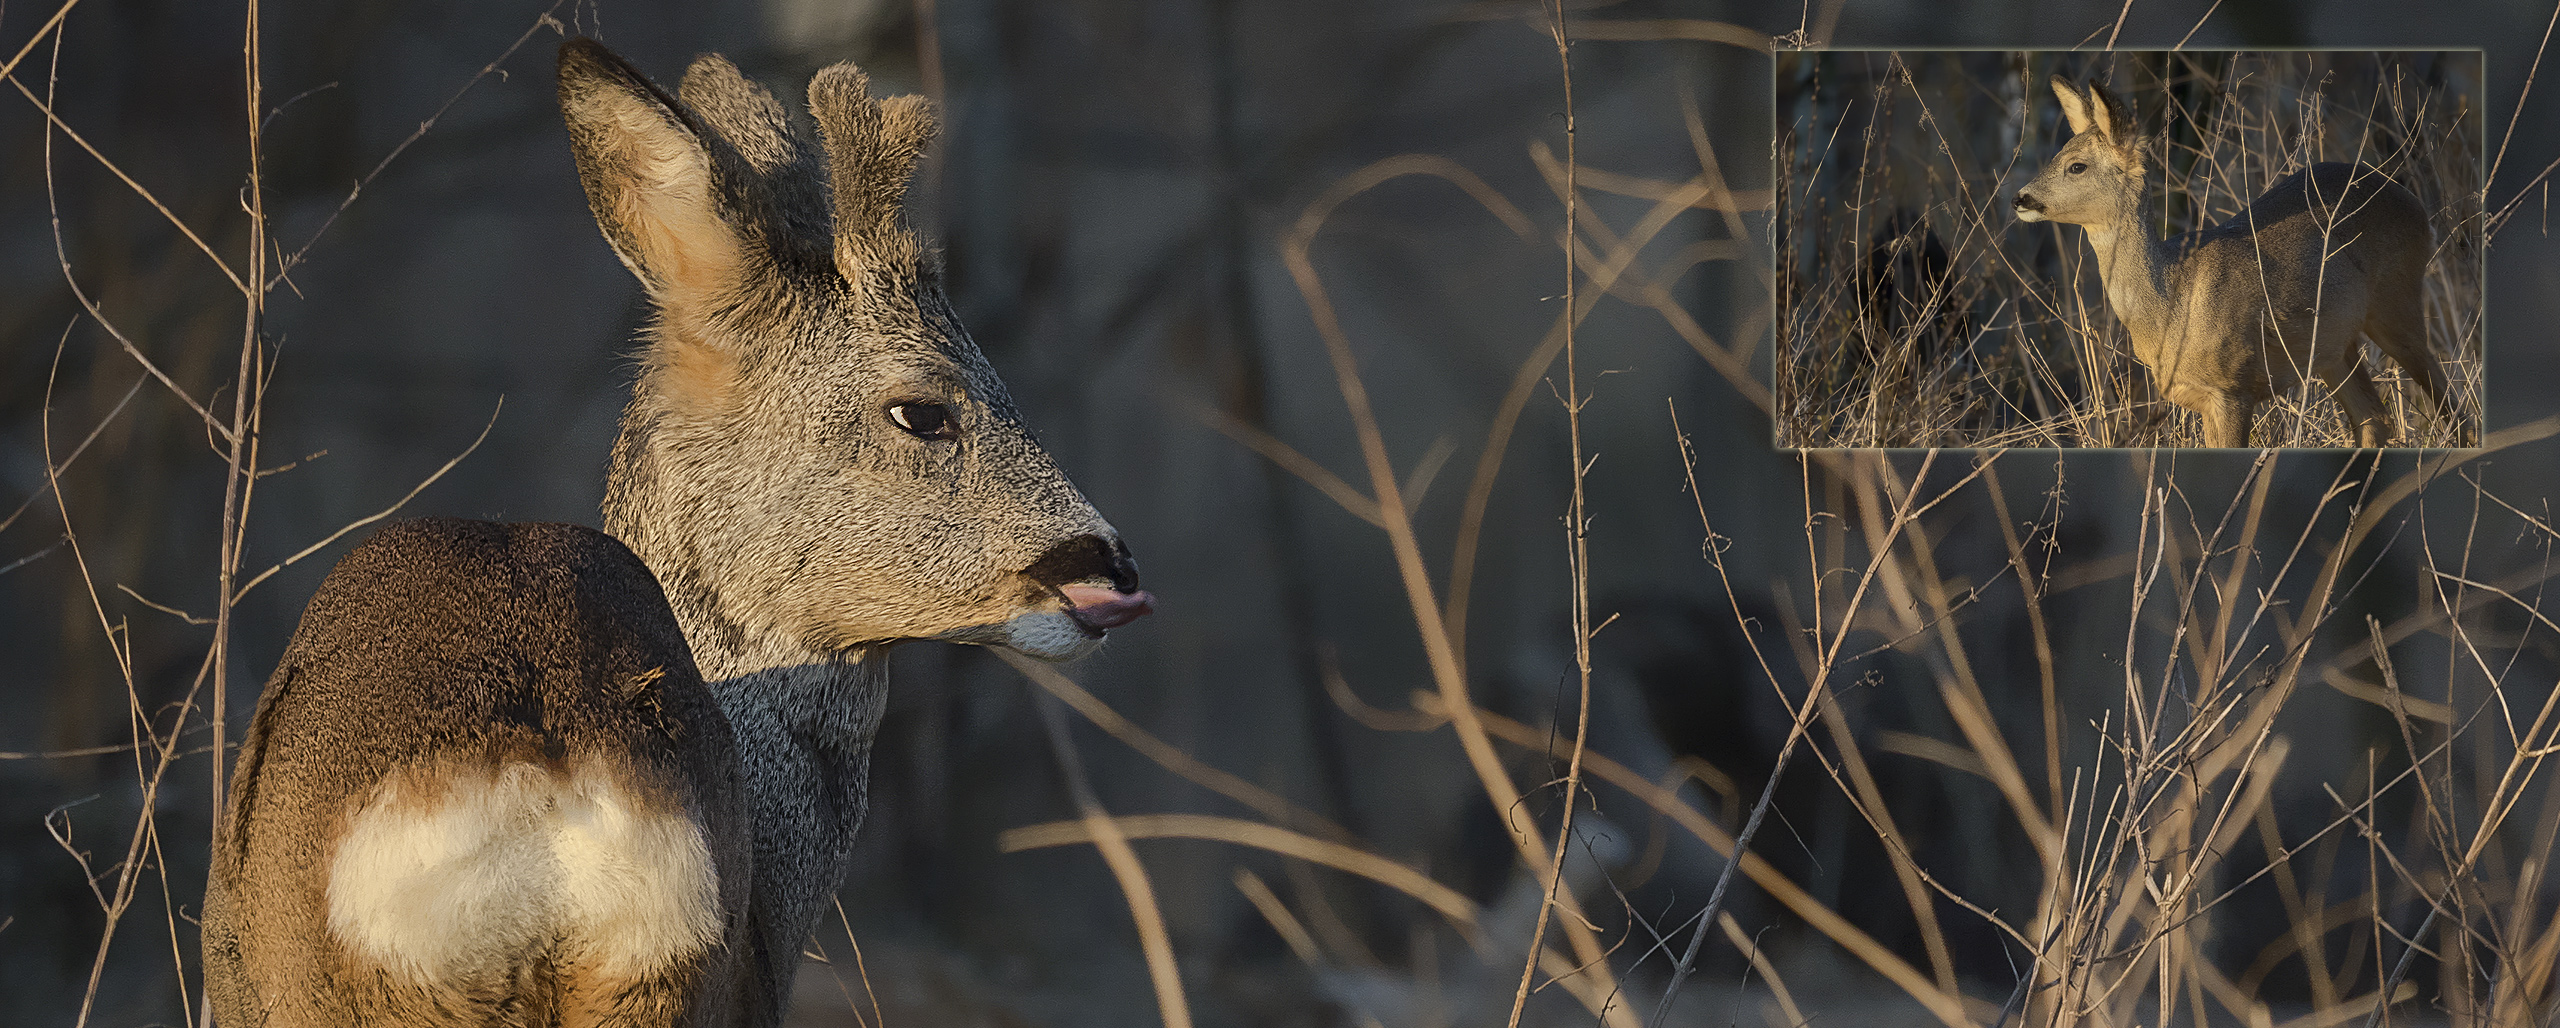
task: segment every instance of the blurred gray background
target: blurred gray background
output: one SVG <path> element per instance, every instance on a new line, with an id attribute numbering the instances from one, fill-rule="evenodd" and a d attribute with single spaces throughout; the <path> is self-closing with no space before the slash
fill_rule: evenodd
<path id="1" fill-rule="evenodd" d="M 938 90 L 948 120 L 918 216 L 946 247 L 954 299 L 1050 450 L 1131 543 L 1162 609 L 1068 674 L 1182 750 L 1330 817 L 1371 848 L 1497 907 L 1515 882 L 1511 847 L 1449 732 L 1379 731 L 1327 696 L 1327 665 L 1367 704 L 1399 711 L 1430 680 L 1384 536 L 1217 428 L 1219 416 L 1259 427 L 1352 482 L 1365 482 L 1352 427 L 1279 244 L 1309 202 L 1350 172 L 1397 154 L 1440 154 L 1479 175 L 1536 226 L 1529 240 L 1445 182 L 1402 178 L 1345 203 L 1314 246 L 1401 470 L 1437 467 L 1417 514 L 1437 584 L 1501 399 L 1560 309 L 1562 205 L 1531 151 L 1564 144 L 1556 56 L 1533 7 L 1506 3 L 571 1 L 555 17 L 671 83 L 695 53 L 717 50 L 790 98 L 820 65 L 860 60 L 879 91 Z M 141 372 L 74 299 L 63 272 L 188 393 L 225 412 L 242 323 L 239 296 L 165 219 L 61 135 L 15 90 L 0 91 L 0 516 L 29 504 L 0 534 L 0 892 L 0 1024 L 72 1024 L 107 922 L 64 834 L 108 889 L 144 805 L 131 752 L 21 757 L 130 742 L 134 716 L 170 721 L 212 631 L 138 602 L 210 610 L 223 470 L 189 411 L 158 384 L 144 384 L 63 480 L 79 563 L 44 472 L 123 401 Z M 268 330 L 279 355 L 261 424 L 264 466 L 309 460 L 257 483 L 243 566 L 259 570 L 390 504 L 466 447 L 505 399 L 484 444 L 401 513 L 592 523 L 644 309 L 587 215 L 551 95 L 552 28 L 542 28 L 374 179 L 273 297 Z M 1598 639 L 1594 746 L 1650 775 L 1699 754 L 1756 794 L 1785 726 L 1700 548 L 1702 502 L 1752 617 L 1802 599 L 1807 471 L 1770 445 L 1769 421 L 1655 309 L 1609 300 L 1581 325 L 1595 611 L 1622 617 Z M 1156 1010 L 1123 900 L 1090 847 L 998 853 L 998 831 L 1073 815 L 1025 682 L 977 651 L 911 646 L 900 661 L 847 915 L 890 1025 L 1150 1024 Z M 1518 963 L 1481 968 L 1409 898 L 1254 850 L 1184 841 L 1141 843 L 1202 1024 L 1430 1024 L 1424 993 L 1489 996 L 1473 1023 L 1499 1022 Z M 1850 3 L 1809 9 L 1638 2 L 1573 8 L 1576 22 L 1705 19 L 1854 46 L 2077 46 L 2122 22 L 2120 45 L 2487 47 L 2486 123 L 2497 154 L 2549 5 L 2232 2 Z M 310 240 L 359 180 L 544 13 L 540 3 L 371 4 L 281 0 L 263 7 L 267 208 L 284 251 Z M 89 0 L 11 74 L 229 260 L 246 250 L 240 4 Z M 1479 704 L 1542 728 L 1571 712 L 1564 415 L 1543 384 L 1528 401 L 1491 496 L 1468 616 L 1467 663 Z M 1769 189 L 1770 59 L 1754 49 L 1693 39 L 1589 39 L 1573 55 L 1581 165 L 1676 184 L 1700 172 L 1685 100 L 1735 192 Z M 93 1025 L 177 1024 L 203 870 L 207 753 L 181 761 L 155 804 L 146 884 L 103 959 Z M 2490 245 L 2487 409 L 2491 431 L 2551 415 L 2560 264 L 2537 201 Z M 1914 945 L 1832 785 L 1799 767 L 1761 848 L 1830 904 L 1897 948 Z M 2081 553 L 2130 548 L 2136 481 L 2122 453 L 2012 461 L 2011 506 L 2024 520 L 2059 478 L 2070 492 L 2055 537 Z M 1651 844 L 1645 809 L 1604 792 L 1598 810 L 1628 904 L 1669 924 L 1695 909 L 1719 863 L 1694 843 Z M 359 532 L 276 574 L 241 603 L 229 693 L 233 739 L 316 581 Z M 1724 259 L 1659 282 L 1706 335 L 1766 366 L 1767 288 L 1747 260 Z M 1113 811 L 1249 814 L 1077 722 L 1079 748 Z M 1974 794 L 1912 787 L 1915 841 L 1960 887 L 2003 888 L 2003 839 L 1968 835 Z M 1231 880 L 1244 866 L 1302 905 L 1329 905 L 1366 957 L 1319 971 L 1296 959 Z M 1736 916 L 1837 998 L 1884 990 L 1745 887 Z M 2547 66 L 2489 193 L 2493 209 L 2560 153 L 2560 99 Z M 2089 589 L 2059 644 L 2100 693 L 2125 636 L 2121 594 Z M 1994 695 L 2030 695 L 2013 596 L 1966 612 Z M 1656 265 L 1703 241 L 1766 253 L 1766 214 L 1688 210 L 1644 250 Z M 2560 485 L 2560 445 L 2538 444 L 2487 462 L 2484 482 L 2534 512 Z M 1940 560 L 1989 580 L 2006 559 L 1987 505 L 1948 512 Z M 1895 693 L 1890 653 L 1849 699 L 1865 723 L 1949 733 Z M 1989 930 L 1951 924 L 1967 991 L 1997 1004 L 2010 979 Z M 1693 995 L 1695 1023 L 1721 1023 L 1742 961 L 1718 938 Z M 2219 510 L 2245 459 L 2178 457 L 2198 507 Z M 825 967 L 802 975 L 805 1024 L 856 1023 Z M 2420 588 L 2388 553 L 2355 600 L 2385 611 Z M 36 33 L 54 4 L 0 5 L 0 61 Z M 2284 495 L 2317 498 L 2338 458 L 2311 455 L 2284 470 Z M 1701 497 L 1686 495 L 1666 399 L 1700 449 Z M 1585 212 L 1624 232 L 1651 204 L 1594 192 Z M 1584 898 L 1611 939 L 1642 935 L 1605 887 Z M 134 659 L 128 696 L 80 562 Z M 1589 1023 L 1552 991 L 1531 1004 L 1539 1023 Z M 2359 751 L 2339 745 L 2333 777 L 2361 779 Z M 1523 755 L 1516 780 L 1550 777 Z"/>

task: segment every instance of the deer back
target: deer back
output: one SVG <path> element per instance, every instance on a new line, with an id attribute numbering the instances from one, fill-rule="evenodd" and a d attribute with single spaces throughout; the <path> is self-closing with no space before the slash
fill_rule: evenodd
<path id="1" fill-rule="evenodd" d="M 744 792 L 729 729 L 699 677 L 672 614 L 649 571 L 616 540 L 583 526 L 433 520 L 393 524 L 341 559 L 310 603 L 262 697 L 239 757 L 206 903 L 207 985 L 223 1025 L 486 1024 L 504 1008 L 579 1020 L 579 1010 L 654 1012 L 657 1023 L 696 1023 L 700 984 L 721 979 L 747 941 L 746 925 L 723 911 L 745 909 L 749 876 Z"/>
<path id="2" fill-rule="evenodd" d="M 2234 363 L 2265 365 L 2264 389 L 2285 391 L 2299 381 L 2314 340 L 2352 333 L 2364 321 L 2367 302 L 2378 283 L 2414 281 L 2423 275 L 2432 244 L 2432 231 L 2421 201 L 2373 167 L 2334 162 L 2316 164 L 2276 181 L 2242 213 L 2182 240 L 2170 283 L 2188 335 L 2201 335 L 2206 325 L 2243 327 L 2242 332 L 2218 331 L 2250 345 L 2235 348 L 2288 356 L 2289 360 L 2252 362 L 2235 357 Z"/>

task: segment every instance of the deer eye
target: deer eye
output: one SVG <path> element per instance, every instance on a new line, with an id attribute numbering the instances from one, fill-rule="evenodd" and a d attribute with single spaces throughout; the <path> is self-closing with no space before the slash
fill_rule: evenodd
<path id="1" fill-rule="evenodd" d="M 2075 175 L 2080 174 L 2086 171 L 2087 167 L 2086 163 L 2082 162 L 2074 162 L 2068 167 L 2068 172 Z"/>
<path id="2" fill-rule="evenodd" d="M 931 440 L 944 440 L 957 437 L 957 427 L 948 408 L 941 404 L 927 401 L 900 401 L 887 406 L 886 415 L 897 427 L 919 438 Z"/>

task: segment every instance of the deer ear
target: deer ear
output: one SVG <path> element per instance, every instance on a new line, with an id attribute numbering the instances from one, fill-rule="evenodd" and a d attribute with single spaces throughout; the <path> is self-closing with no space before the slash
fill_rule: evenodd
<path id="1" fill-rule="evenodd" d="M 559 53 L 559 97 L 577 165 L 594 216 L 618 256 L 662 306 L 731 290 L 739 280 L 741 233 L 725 218 L 704 133 L 682 106 L 620 58 L 588 38 L 564 42 Z"/>
<path id="2" fill-rule="evenodd" d="M 2134 125 L 2131 113 L 2111 91 L 2093 82 L 2088 91 L 2090 106 L 2090 118 L 2097 130 L 2106 141 L 2120 148 L 2126 148 L 2136 141 L 2131 137 Z"/>
<path id="3" fill-rule="evenodd" d="M 869 95 L 867 77 L 849 62 L 822 69 L 809 84 L 809 103 L 828 157 L 835 223 L 836 259 L 840 274 L 859 286 L 879 268 L 911 266 L 918 258 L 918 242 L 906 226 L 903 210 L 910 179 L 937 127 L 930 103 L 918 95 L 876 99 Z"/>
<path id="4" fill-rule="evenodd" d="M 2049 77 L 2049 84 L 2060 104 L 2066 119 L 2075 135 L 2089 131 L 2092 125 L 2090 108 L 2086 98 L 2063 76 L 2056 74 Z"/>
<path id="5" fill-rule="evenodd" d="M 677 93 L 685 106 L 700 122 L 727 140 L 757 173 L 770 175 L 797 158 L 798 153 L 784 108 L 771 92 L 743 75 L 732 62 L 717 54 L 699 55 L 682 79 Z"/>

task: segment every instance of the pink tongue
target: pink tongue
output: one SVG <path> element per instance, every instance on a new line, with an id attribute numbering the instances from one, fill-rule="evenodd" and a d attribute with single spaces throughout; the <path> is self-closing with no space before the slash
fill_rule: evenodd
<path id="1" fill-rule="evenodd" d="M 1154 610 L 1153 595 L 1142 590 L 1131 594 L 1120 593 L 1109 588 L 1069 585 L 1060 588 L 1072 608 L 1071 613 L 1080 623 L 1095 629 L 1107 629 L 1126 624 Z"/>

